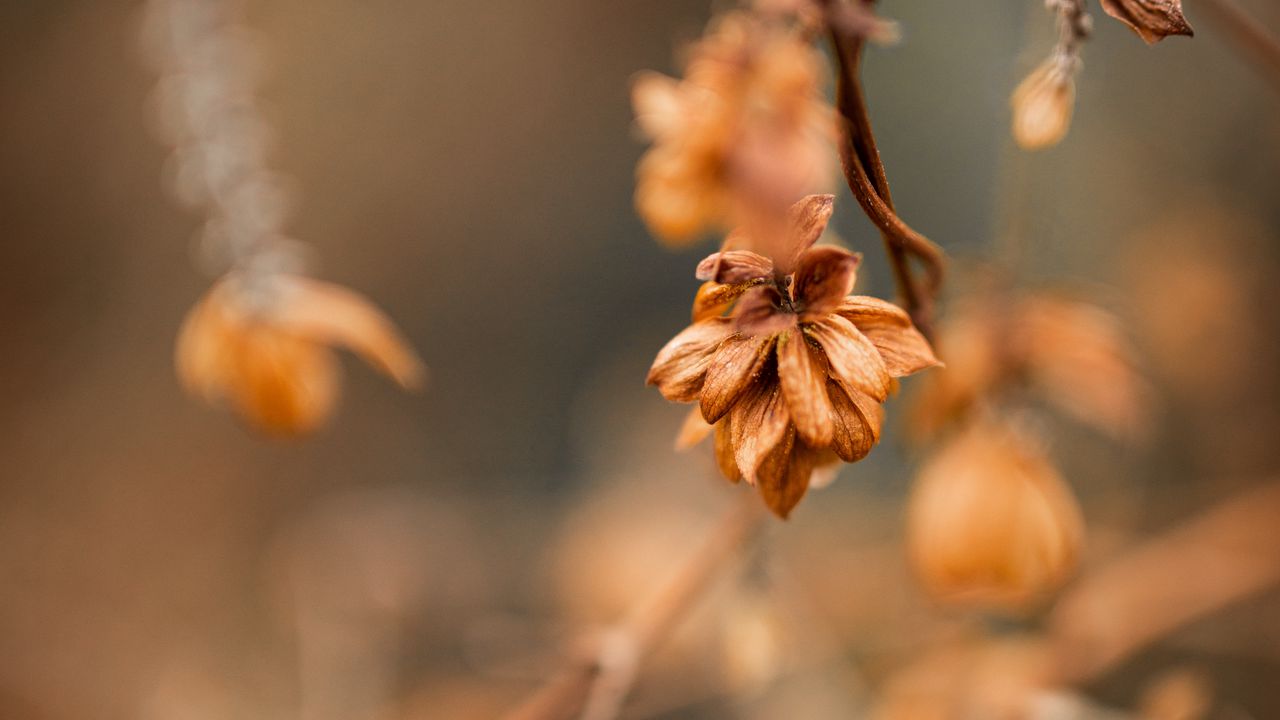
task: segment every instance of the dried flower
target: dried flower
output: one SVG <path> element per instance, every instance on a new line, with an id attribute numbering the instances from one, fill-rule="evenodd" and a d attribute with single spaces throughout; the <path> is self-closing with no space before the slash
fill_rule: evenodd
<path id="1" fill-rule="evenodd" d="M 1084 526 L 1075 497 L 1036 443 L 1005 425 L 982 421 L 947 443 L 921 470 L 908 502 L 908 546 L 914 569 L 928 591 L 941 601 L 1011 610 L 1022 609 L 1062 583 L 1076 567 Z"/>
<path id="2" fill-rule="evenodd" d="M 706 311 L 664 347 L 655 360 L 647 379 L 670 401 L 697 402 L 704 422 L 714 425 L 716 457 L 721 470 L 732 482 L 744 479 L 758 487 L 768 507 L 784 518 L 805 494 L 815 468 L 841 460 L 852 462 L 863 458 L 879 439 L 885 401 L 895 378 L 938 364 L 930 347 L 901 308 L 876 298 L 850 295 L 860 257 L 835 246 L 812 246 L 830 214 L 830 196 L 810 196 L 793 207 L 790 239 L 795 270 L 784 275 L 772 260 L 750 251 L 734 250 L 713 254 L 698 265 L 697 277 L 716 284 L 699 292 L 699 298 L 716 294 L 734 298 L 731 306 L 716 302 L 704 306 L 726 308 L 728 316 Z"/>
<path id="3" fill-rule="evenodd" d="M 176 363 L 179 376 L 187 390 L 213 404 L 225 402 L 254 426 L 272 435 L 291 436 L 310 432 L 330 415 L 338 391 L 339 368 L 330 346 L 343 345 L 407 389 L 419 387 L 424 372 L 419 360 L 385 316 L 365 298 L 345 288 L 298 276 L 280 275 L 250 279 L 234 273 L 218 281 L 189 313 L 180 331 L 176 351 Z"/>
<path id="4" fill-rule="evenodd" d="M 1055 54 L 1039 66 L 1021 82 L 1013 94 L 1011 101 L 1013 112 L 1012 130 L 1014 139 L 1020 147 L 1030 150 L 1046 148 L 1059 143 L 1069 130 L 1075 95 L 1074 77 L 1078 61 L 1066 55 Z"/>
<path id="5" fill-rule="evenodd" d="M 1127 25 L 1148 44 L 1153 44 L 1171 35 L 1194 36 L 1194 31 L 1184 17 L 1181 6 L 1181 0 L 1100 0 L 1102 7 L 1107 14 Z"/>
<path id="6" fill-rule="evenodd" d="M 1135 353 L 1118 318 L 1092 304 L 1043 293 L 1013 296 L 998 293 L 972 297 L 954 310 L 937 343 L 948 365 L 925 380 L 911 412 L 912 431 L 919 440 L 932 437 L 948 424 L 966 417 L 980 398 L 994 399 L 1001 391 L 1014 387 L 1028 387 L 1067 415 L 1118 438 L 1141 438 L 1148 425 L 1148 388 L 1136 369 Z"/>
<path id="7" fill-rule="evenodd" d="M 833 168 L 830 143 L 835 131 L 834 116 L 820 94 L 821 55 L 792 28 L 742 12 L 723 15 L 693 49 L 682 81 L 653 73 L 642 74 L 634 84 L 633 97 L 638 123 L 655 144 L 638 164 L 636 206 L 653 233 L 672 243 L 689 242 L 710 228 L 740 225 L 781 227 L 780 217 L 795 197 L 827 187 Z M 764 239 L 777 232 L 763 231 L 757 234 Z"/>

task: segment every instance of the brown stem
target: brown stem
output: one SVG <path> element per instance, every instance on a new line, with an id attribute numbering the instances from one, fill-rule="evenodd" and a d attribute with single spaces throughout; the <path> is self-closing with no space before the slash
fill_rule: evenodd
<path id="1" fill-rule="evenodd" d="M 1261 70 L 1276 89 L 1280 91 L 1280 40 L 1267 29 L 1255 18 L 1251 16 L 1234 0 L 1200 0 L 1210 17 L 1234 42 L 1234 47 Z"/>
<path id="2" fill-rule="evenodd" d="M 680 569 L 677 575 L 650 597 L 635 606 L 618 626 L 583 644 L 560 673 L 517 708 L 505 716 L 505 720 L 568 720 L 581 717 L 585 720 L 606 720 L 615 716 L 624 701 L 640 663 L 667 638 L 710 586 L 718 573 L 755 533 L 768 515 L 755 493 L 743 493 L 743 500 L 729 511 L 706 542 Z"/>
<path id="3" fill-rule="evenodd" d="M 837 89 L 837 107 L 842 117 L 839 151 L 843 170 L 851 191 L 867 215 L 880 230 L 893 270 L 898 291 L 904 306 L 921 332 L 932 340 L 934 304 L 943 281 L 945 258 L 940 248 L 905 223 L 895 212 L 885 170 L 876 145 L 861 85 L 859 72 L 863 40 L 841 32 L 836 23 L 831 23 L 830 35 L 838 66 Z M 909 261 L 913 257 L 922 263 L 925 275 L 923 286 L 915 276 Z M 825 0 L 824 4 L 831 13 L 835 7 L 831 0 Z"/>

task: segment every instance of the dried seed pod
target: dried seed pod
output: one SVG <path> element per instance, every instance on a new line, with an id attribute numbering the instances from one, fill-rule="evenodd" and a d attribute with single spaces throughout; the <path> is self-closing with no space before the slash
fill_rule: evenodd
<path id="1" fill-rule="evenodd" d="M 1006 425 L 986 422 L 971 427 L 944 446 L 921 469 L 908 502 L 907 536 L 911 560 L 919 579 L 930 594 L 942 602 L 1013 611 L 1025 609 L 1056 588 L 1075 570 L 1083 534 L 1083 521 L 1074 495 L 1036 443 Z"/>
<path id="2" fill-rule="evenodd" d="M 1181 0 L 1100 0 L 1102 7 L 1107 14 L 1128 26 L 1148 44 L 1153 44 L 1171 35 L 1194 36 L 1194 31 L 1184 17 L 1181 6 Z"/>
<path id="3" fill-rule="evenodd" d="M 1055 145 L 1064 138 L 1069 128 L 1075 99 L 1074 77 L 1076 61 L 1072 58 L 1055 54 L 1026 77 L 1018 86 L 1011 98 L 1013 112 L 1012 129 L 1013 137 L 1020 147 L 1030 150 L 1042 149 Z"/>

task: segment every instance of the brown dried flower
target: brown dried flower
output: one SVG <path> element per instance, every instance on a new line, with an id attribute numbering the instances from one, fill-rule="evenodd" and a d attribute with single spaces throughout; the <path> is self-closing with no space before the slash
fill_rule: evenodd
<path id="1" fill-rule="evenodd" d="M 921 470 L 908 502 L 908 546 L 914 569 L 928 591 L 941 601 L 1019 611 L 1055 588 L 1075 570 L 1083 533 L 1083 521 L 1074 496 L 1036 443 L 1005 425 L 982 421 L 947 443 Z"/>
<path id="2" fill-rule="evenodd" d="M 980 399 L 998 400 L 1000 392 L 1017 387 L 1028 387 L 1069 416 L 1119 438 L 1141 438 L 1148 424 L 1148 387 L 1138 372 L 1134 351 L 1119 319 L 1096 305 L 1048 294 L 1006 295 L 976 295 L 953 310 L 937 343 L 948 365 L 924 380 L 911 413 L 912 432 L 920 439 L 932 437 L 946 425 L 967 416 Z"/>
<path id="3" fill-rule="evenodd" d="M 1194 36 L 1194 31 L 1184 17 L 1181 6 L 1181 0 L 1100 0 L 1102 7 L 1107 14 L 1127 25 L 1148 44 L 1153 44 L 1171 35 Z"/>
<path id="4" fill-rule="evenodd" d="M 408 390 L 420 386 L 424 372 L 420 361 L 388 319 L 364 297 L 345 288 L 299 276 L 279 275 L 249 279 L 234 273 L 218 281 L 187 315 L 175 346 L 178 376 L 188 391 L 213 404 L 226 402 L 243 418 L 270 435 L 293 436 L 310 432 L 329 416 L 338 392 L 339 368 L 330 346 L 344 345 Z"/>
<path id="5" fill-rule="evenodd" d="M 697 402 L 704 422 L 714 425 L 716 457 L 722 472 L 733 482 L 744 479 L 758 487 L 768 507 L 784 518 L 805 494 L 815 468 L 841 460 L 852 462 L 863 458 L 879 439 L 885 401 L 896 378 L 938 364 L 929 345 L 899 307 L 872 297 L 850 296 L 860 257 L 838 247 L 812 246 L 830 215 L 830 196 L 810 196 L 794 206 L 790 239 L 795 270 L 784 274 L 772 260 L 750 251 L 734 250 L 713 254 L 698 265 L 697 278 L 713 283 L 700 291 L 693 324 L 670 341 L 656 357 L 647 379 L 670 401 Z M 697 439 L 696 422 L 681 435 Z"/>
<path id="6" fill-rule="evenodd" d="M 835 130 L 834 115 L 820 95 L 821 55 L 792 27 L 743 12 L 724 14 L 693 48 L 683 81 L 653 73 L 642 74 L 633 85 L 633 102 L 641 130 L 655 142 L 638 166 L 636 200 L 638 212 L 656 235 L 672 243 L 687 243 L 711 228 L 763 224 L 780 227 L 779 218 L 794 198 L 827 187 L 834 168 L 830 146 Z M 762 231 L 761 238 L 778 233 Z"/>
<path id="7" fill-rule="evenodd" d="M 1039 66 L 1020 83 L 1011 98 L 1013 113 L 1012 130 L 1014 139 L 1020 147 L 1030 150 L 1041 149 L 1055 145 L 1064 138 L 1070 126 L 1075 96 L 1075 75 L 1077 60 L 1070 56 L 1055 54 Z"/>

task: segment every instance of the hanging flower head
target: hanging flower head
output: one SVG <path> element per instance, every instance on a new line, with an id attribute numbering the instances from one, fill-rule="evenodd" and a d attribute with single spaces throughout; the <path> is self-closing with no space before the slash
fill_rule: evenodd
<path id="1" fill-rule="evenodd" d="M 776 236 L 780 219 L 794 198 L 828 187 L 834 168 L 831 144 L 835 131 L 834 115 L 820 93 L 822 56 L 795 28 L 780 19 L 736 11 L 722 16 L 692 49 L 683 81 L 649 72 L 636 79 L 632 96 L 640 129 L 655 143 L 637 167 L 636 208 L 656 236 L 673 243 L 688 243 L 709 229 L 749 225 L 772 225 L 757 234 Z"/>
<path id="2" fill-rule="evenodd" d="M 364 297 L 343 287 L 292 275 L 273 275 L 252 280 L 234 273 L 218 281 L 189 313 L 179 334 L 176 351 L 177 370 L 182 383 L 193 394 L 213 404 L 228 404 L 245 420 L 270 435 L 293 436 L 308 433 L 330 416 L 338 393 L 339 367 L 331 346 L 346 346 L 408 390 L 420 386 L 424 372 L 419 360 L 388 319 Z"/>
<path id="3" fill-rule="evenodd" d="M 831 214 L 831 196 L 811 196 L 794 205 L 789 243 L 792 253 L 777 261 L 748 250 L 728 250 L 710 256 L 698 265 L 697 278 L 707 281 L 696 299 L 694 323 L 669 342 L 658 355 L 647 378 L 669 401 L 698 403 L 703 421 L 714 426 L 716 458 L 725 477 L 758 486 L 767 505 L 784 518 L 804 496 L 816 468 L 841 460 L 851 462 L 864 458 L 880 437 L 884 403 L 896 378 L 938 364 L 930 347 L 901 308 L 873 297 L 850 296 L 860 256 L 833 246 L 813 246 Z"/>

